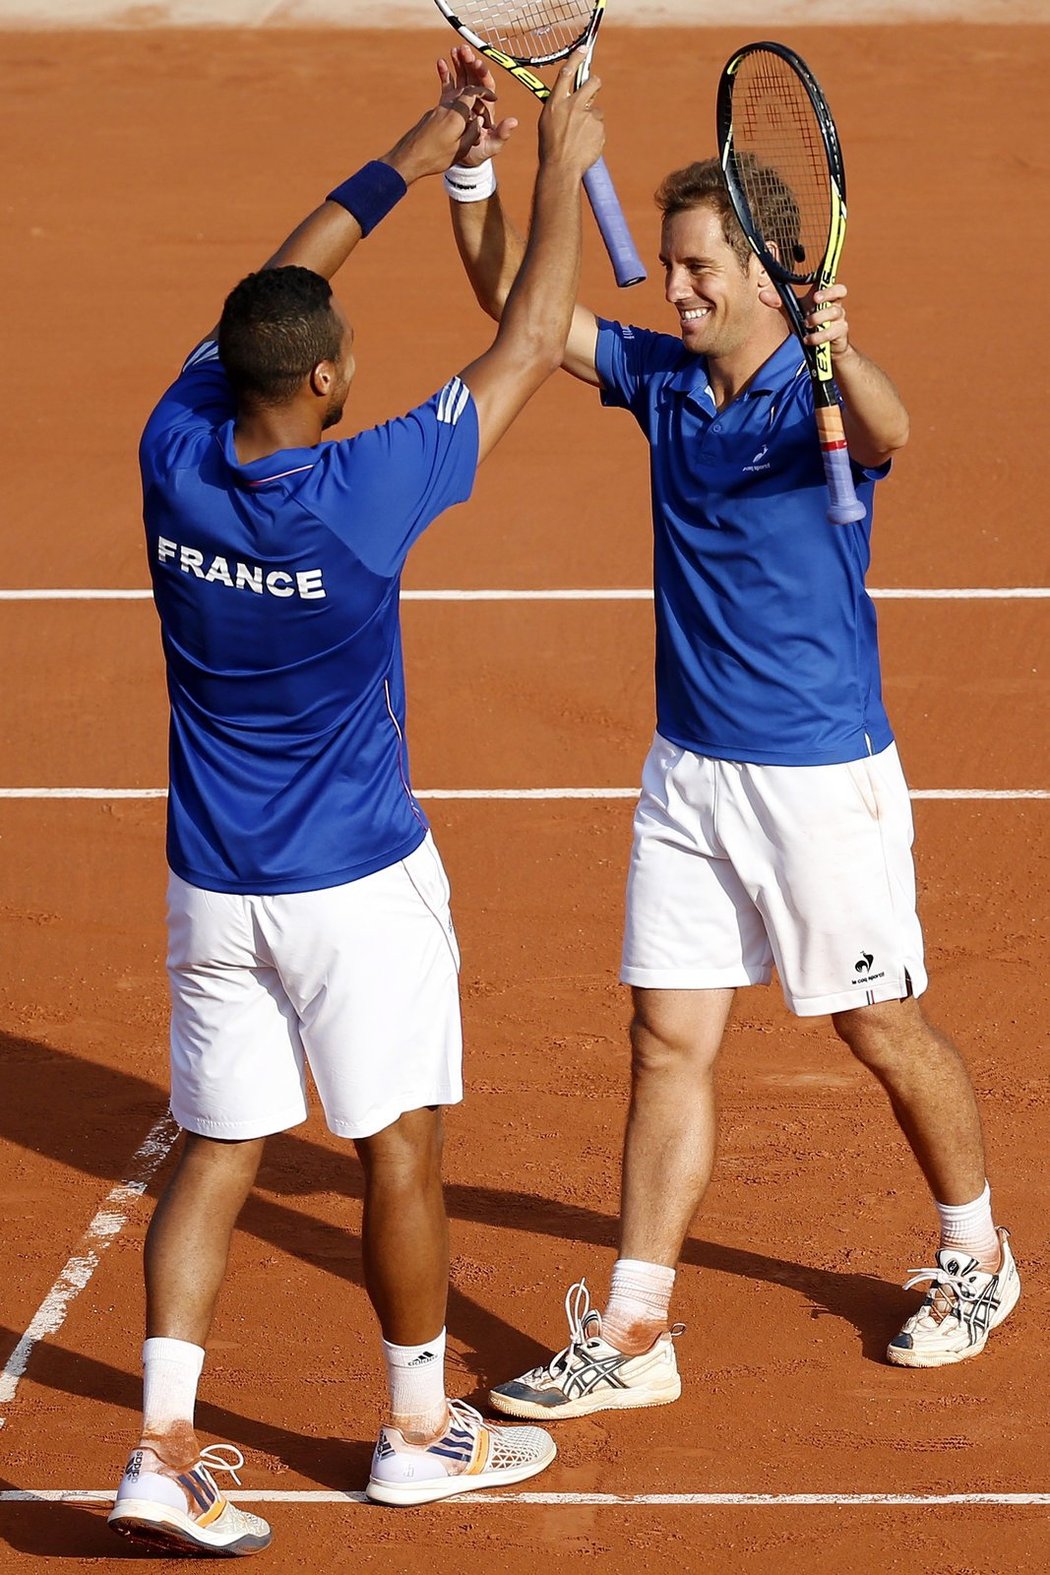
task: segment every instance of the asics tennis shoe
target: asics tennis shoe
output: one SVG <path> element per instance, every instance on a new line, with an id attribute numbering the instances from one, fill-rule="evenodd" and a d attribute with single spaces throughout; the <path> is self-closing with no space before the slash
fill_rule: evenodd
<path id="1" fill-rule="evenodd" d="M 578 1417 L 605 1410 L 643 1408 L 668 1404 L 678 1399 L 682 1389 L 672 1340 L 684 1331 L 681 1324 L 661 1333 L 647 1350 L 639 1355 L 626 1355 L 603 1338 L 601 1314 L 592 1308 L 584 1280 L 570 1287 L 565 1304 L 570 1336 L 569 1344 L 546 1364 L 490 1391 L 490 1402 L 496 1410 L 517 1417 L 556 1420 Z"/>
<path id="2" fill-rule="evenodd" d="M 954 1363 L 981 1353 L 991 1331 L 1005 1320 L 1020 1297 L 1020 1278 L 1009 1246 L 1007 1230 L 1000 1229 L 1001 1256 L 999 1268 L 993 1273 L 984 1272 L 975 1258 L 956 1248 L 941 1248 L 936 1255 L 936 1268 L 911 1271 L 905 1290 L 927 1280 L 930 1286 L 920 1309 L 908 1319 L 900 1333 L 890 1342 L 887 1355 L 891 1364 L 909 1367 L 928 1368 Z"/>
<path id="3" fill-rule="evenodd" d="M 415 1505 L 484 1488 L 509 1486 L 536 1475 L 554 1460 L 557 1448 L 548 1434 L 536 1427 L 492 1428 L 473 1407 L 460 1400 L 449 1400 L 449 1422 L 443 1435 L 426 1445 L 409 1444 L 398 1429 L 388 1425 L 381 1429 L 374 1453 L 366 1495 L 370 1500 L 389 1505 Z"/>
<path id="4" fill-rule="evenodd" d="M 149 1549 L 172 1556 L 243 1556 L 265 1549 L 272 1539 L 267 1522 L 230 1504 L 215 1483 L 214 1471 L 229 1472 L 239 1487 L 243 1455 L 234 1445 L 213 1445 L 201 1450 L 195 1462 L 182 1469 L 167 1462 L 159 1452 L 160 1441 L 144 1442 L 131 1453 L 107 1522 L 114 1531 Z M 221 1450 L 229 1450 L 236 1459 L 224 1459 Z"/>

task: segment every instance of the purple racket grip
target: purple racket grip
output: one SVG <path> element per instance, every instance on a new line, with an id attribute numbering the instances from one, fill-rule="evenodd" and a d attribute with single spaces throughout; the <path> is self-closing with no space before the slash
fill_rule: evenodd
<path id="1" fill-rule="evenodd" d="M 818 406 L 815 412 L 829 497 L 827 516 L 830 524 L 845 525 L 865 519 L 866 511 L 856 495 L 840 410 L 836 403 L 826 407 Z"/>
<path id="2" fill-rule="evenodd" d="M 623 288 L 645 280 L 647 273 L 635 246 L 604 159 L 599 159 L 585 174 L 583 183 L 612 263 L 617 285 Z"/>

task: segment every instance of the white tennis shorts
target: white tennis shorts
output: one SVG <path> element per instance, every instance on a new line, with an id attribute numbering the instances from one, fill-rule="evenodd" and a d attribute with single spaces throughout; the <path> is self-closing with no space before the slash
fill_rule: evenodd
<path id="1" fill-rule="evenodd" d="M 822 1015 L 922 993 L 926 986 L 921 929 L 916 911 L 911 804 L 895 745 L 872 757 L 830 766 L 788 767 L 729 762 L 698 756 L 657 735 L 645 764 L 629 872 L 621 980 L 630 985 L 659 989 L 726 988 L 769 982 L 775 963 L 787 1005 L 799 1016 Z"/>
<path id="2" fill-rule="evenodd" d="M 450 886 L 430 835 L 408 858 L 371 875 L 330 889 L 274 896 L 221 894 L 196 888 L 171 874 L 168 895 L 172 1113 L 183 1128 L 201 1135 L 230 1140 L 260 1137 L 302 1123 L 308 1114 L 306 1067 L 308 1063 L 331 1131 L 346 1138 L 363 1138 L 378 1132 L 409 1110 L 458 1102 L 462 1097 L 462 1043 L 458 993 L 459 955 L 449 907 Z"/>

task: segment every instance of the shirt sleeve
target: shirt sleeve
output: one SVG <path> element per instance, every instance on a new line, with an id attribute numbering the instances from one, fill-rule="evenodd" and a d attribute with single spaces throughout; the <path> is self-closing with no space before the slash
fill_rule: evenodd
<path id="1" fill-rule="evenodd" d="M 149 418 L 140 446 L 140 457 L 145 487 L 177 466 L 194 439 L 211 433 L 235 414 L 235 403 L 226 374 L 219 360 L 217 342 L 205 339 L 188 357 L 179 376 L 162 397 Z"/>
<path id="2" fill-rule="evenodd" d="M 655 376 L 663 377 L 677 369 L 682 361 L 683 349 L 679 340 L 668 335 L 599 318 L 596 352 L 596 364 L 601 386 L 601 401 L 606 407 L 630 409 L 644 430 L 648 433 L 650 401 L 648 385 Z"/>
<path id="3" fill-rule="evenodd" d="M 877 482 L 889 475 L 892 467 L 892 460 L 888 459 L 878 466 L 862 466 L 850 456 L 850 467 L 855 483 L 864 480 Z M 813 384 L 810 376 L 804 375 L 798 378 L 798 395 L 799 401 L 808 418 L 814 419 L 815 403 Z M 843 403 L 839 395 L 839 404 Z"/>
<path id="4" fill-rule="evenodd" d="M 448 508 L 470 497 L 478 465 L 479 437 L 476 407 L 467 385 L 455 376 L 425 404 L 394 420 L 351 438 L 327 445 L 324 475 L 319 479 L 325 493 L 317 508 L 325 523 L 372 572 L 391 578 L 399 575 L 411 547 L 428 525 Z"/>

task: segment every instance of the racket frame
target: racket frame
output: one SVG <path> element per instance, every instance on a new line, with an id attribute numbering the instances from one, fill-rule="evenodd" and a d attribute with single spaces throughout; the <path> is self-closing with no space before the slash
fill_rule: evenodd
<path id="1" fill-rule="evenodd" d="M 512 55 L 485 41 L 461 19 L 447 0 L 435 0 L 438 9 L 453 28 L 481 55 L 504 69 L 542 103 L 550 96 L 550 87 L 529 67 L 555 64 L 566 59 L 578 48 L 586 48 L 586 55 L 576 74 L 574 86 L 578 89 L 588 78 L 597 33 L 605 12 L 605 0 L 597 0 L 584 29 L 572 43 L 544 56 L 521 57 Z M 647 273 L 635 245 L 604 158 L 600 158 L 584 175 L 583 183 L 612 265 L 617 284 L 622 288 L 644 281 Z"/>
<path id="2" fill-rule="evenodd" d="M 725 65 L 719 82 L 716 111 L 720 159 L 732 206 L 748 243 L 777 290 L 792 329 L 801 344 L 814 389 L 815 417 L 829 495 L 828 519 L 835 524 L 854 523 L 864 519 L 866 512 L 856 495 L 829 342 L 814 346 L 805 343 L 806 325 L 796 286 L 814 286 L 823 291 L 835 283 L 845 239 L 847 210 L 844 164 L 837 129 L 820 85 L 808 66 L 793 49 L 775 41 L 764 40 L 741 47 Z M 746 59 L 759 52 L 772 53 L 785 62 L 802 83 L 815 116 L 828 165 L 830 200 L 830 218 L 827 245 L 819 267 L 805 273 L 794 272 L 770 251 L 750 209 L 745 184 L 737 168 L 733 124 L 733 95 L 737 71 Z"/>

